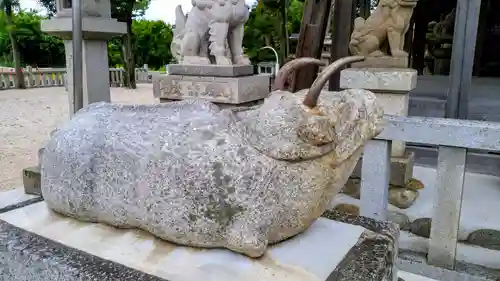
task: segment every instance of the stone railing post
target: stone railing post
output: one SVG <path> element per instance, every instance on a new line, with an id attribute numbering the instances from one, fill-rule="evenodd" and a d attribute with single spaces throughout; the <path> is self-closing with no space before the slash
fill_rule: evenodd
<path id="1" fill-rule="evenodd" d="M 379 102 L 383 107 L 385 114 L 404 116 L 408 116 L 409 98 L 409 92 L 416 87 L 417 79 L 417 71 L 409 68 L 350 68 L 342 71 L 340 81 L 340 87 L 344 89 L 355 88 L 360 88 L 369 90 L 375 93 Z M 391 154 L 391 177 L 390 184 L 398 186 L 405 186 L 412 177 L 414 155 L 406 151 L 405 142 L 393 142 Z M 353 177 L 361 177 L 361 160 L 353 173 Z"/>

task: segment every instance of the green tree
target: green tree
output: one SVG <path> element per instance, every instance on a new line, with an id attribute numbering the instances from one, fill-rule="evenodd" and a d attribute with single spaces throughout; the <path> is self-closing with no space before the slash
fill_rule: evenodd
<path id="1" fill-rule="evenodd" d="M 54 0 L 37 0 L 38 3 L 47 10 L 47 13 L 49 18 L 56 14 L 56 1 Z"/>
<path id="2" fill-rule="evenodd" d="M 14 65 L 16 76 L 15 83 L 15 87 L 23 89 L 26 88 L 23 74 L 21 64 L 21 57 L 18 43 L 16 37 L 16 28 L 13 22 L 14 14 L 14 9 L 19 8 L 19 4 L 18 0 L 0 0 L 0 7 L 4 15 L 0 24 L 4 26 L 7 31 L 11 46 Z"/>
<path id="3" fill-rule="evenodd" d="M 20 10 L 14 18 L 14 24 L 17 31 L 17 40 L 22 59 L 23 65 L 28 65 L 46 67 L 65 67 L 65 57 L 63 41 L 57 37 L 51 36 L 41 31 L 40 26 L 40 21 L 46 18 L 40 15 L 35 11 L 26 11 Z"/>
<path id="4" fill-rule="evenodd" d="M 27 11 L 21 10 L 12 16 L 13 22 L 13 27 L 16 31 L 16 39 L 21 59 L 21 66 L 28 65 L 47 67 L 64 67 L 65 63 L 64 50 L 64 46 L 61 39 L 48 35 L 40 30 L 40 21 L 45 18 L 33 11 Z M 0 61 L 2 65 L 14 66 L 14 61 L 12 51 L 11 41 L 8 34 L 8 25 L 0 25 Z M 5 22 L 4 18 L 6 14 L 0 14 L 0 22 Z"/>
<path id="5" fill-rule="evenodd" d="M 279 50 L 280 56 L 280 62 L 283 62 L 289 53 L 289 47 L 288 18 L 288 11 L 290 4 L 290 0 L 260 0 L 260 1 L 268 11 L 276 16 L 277 20 L 274 21 L 276 27 L 279 32 L 279 38 L 280 46 Z"/>
<path id="6" fill-rule="evenodd" d="M 169 63 L 173 58 L 170 50 L 170 46 L 173 36 L 172 26 L 162 21 L 134 20 L 132 27 L 134 35 L 134 43 L 136 46 L 135 56 L 137 65 L 149 64 L 147 65 L 153 69 L 158 69 Z"/>
<path id="7" fill-rule="evenodd" d="M 245 30 L 244 45 L 249 56 L 253 62 L 274 60 L 274 55 L 268 51 L 262 51 L 259 49 L 265 46 L 270 46 L 280 51 L 280 61 L 282 64 L 284 60 L 290 53 L 289 49 L 288 34 L 299 32 L 302 18 L 304 3 L 299 0 L 288 0 L 286 11 L 286 23 L 281 19 L 285 13 L 279 3 L 272 2 L 271 0 L 266 0 L 267 5 L 262 0 L 252 6 L 249 19 L 245 26 Z"/>
<path id="8" fill-rule="evenodd" d="M 144 15 L 149 5 L 151 0 L 111 0 L 111 11 L 112 17 L 127 24 L 127 34 L 122 37 L 123 61 L 126 72 L 126 85 L 134 89 L 136 88 L 135 73 L 135 67 L 134 52 L 132 24 L 135 17 Z"/>

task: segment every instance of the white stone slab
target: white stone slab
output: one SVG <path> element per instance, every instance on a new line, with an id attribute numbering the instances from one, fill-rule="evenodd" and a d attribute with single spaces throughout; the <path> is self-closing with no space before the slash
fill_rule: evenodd
<path id="1" fill-rule="evenodd" d="M 378 68 L 350 68 L 341 71 L 340 87 L 344 89 L 353 88 L 359 88 L 377 91 L 385 91 L 406 93 L 412 90 L 416 87 L 417 79 L 417 71 L 413 69 L 400 69 Z"/>
<path id="2" fill-rule="evenodd" d="M 117 229 L 105 225 L 80 222 L 54 213 L 47 208 L 44 201 L 29 206 L 11 211 L 0 215 L 0 219 L 16 226 L 69 246 L 89 253 L 171 281 L 194 281 L 205 280 L 222 281 L 257 280 L 318 281 L 326 279 L 350 249 L 354 246 L 365 229 L 363 227 L 346 224 L 322 218 L 318 219 L 307 231 L 300 235 L 271 247 L 261 259 L 252 259 L 223 249 L 198 249 L 179 246 L 157 239 L 142 231 Z"/>
<path id="3" fill-rule="evenodd" d="M 414 274 L 402 271 L 398 271 L 398 273 L 399 277 L 403 279 L 405 281 L 437 281 L 437 280 Z"/>
<path id="4" fill-rule="evenodd" d="M 24 188 L 17 188 L 12 190 L 0 192 L 0 208 L 3 208 L 8 206 L 13 205 L 38 197 L 38 196 L 26 194 L 25 195 Z"/>

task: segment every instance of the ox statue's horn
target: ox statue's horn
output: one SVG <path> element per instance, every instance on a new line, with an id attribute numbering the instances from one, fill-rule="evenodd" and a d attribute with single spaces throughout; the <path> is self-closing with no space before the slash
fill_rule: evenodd
<path id="1" fill-rule="evenodd" d="M 329 78 L 332 75 L 342 67 L 347 64 L 348 64 L 365 60 L 365 56 L 349 56 L 337 60 L 328 66 L 321 72 L 313 83 L 310 89 L 309 89 L 303 102 L 304 105 L 310 108 L 314 108 L 317 104 L 318 99 L 322 89 Z"/>
<path id="2" fill-rule="evenodd" d="M 288 77 L 294 70 L 306 65 L 313 64 L 320 66 L 327 65 L 321 60 L 309 57 L 302 57 L 293 60 L 285 64 L 279 71 L 276 76 L 272 91 L 279 90 L 284 90 L 286 81 Z"/>

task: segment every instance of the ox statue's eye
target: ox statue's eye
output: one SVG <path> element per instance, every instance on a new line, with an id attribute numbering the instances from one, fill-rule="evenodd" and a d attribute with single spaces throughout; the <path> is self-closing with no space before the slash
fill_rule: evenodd
<path id="1" fill-rule="evenodd" d="M 301 121 L 297 130 L 297 134 L 299 138 L 303 141 L 316 146 L 323 145 L 330 143 L 335 141 L 336 136 L 335 131 L 332 126 L 331 122 L 324 116 L 313 115 Z"/>

